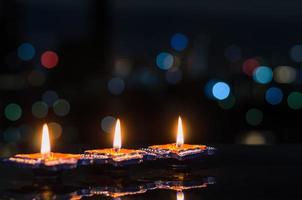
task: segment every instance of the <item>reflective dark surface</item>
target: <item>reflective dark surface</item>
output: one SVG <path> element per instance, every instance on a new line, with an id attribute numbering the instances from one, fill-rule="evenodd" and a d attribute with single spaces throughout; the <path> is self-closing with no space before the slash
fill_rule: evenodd
<path id="1" fill-rule="evenodd" d="M 62 175 L 61 179 L 43 180 L 34 178 L 30 170 L 14 167 L 10 167 L 2 163 L 0 170 L 1 177 L 0 182 L 1 186 L 0 199 L 120 199 L 177 199 L 177 192 L 182 189 L 186 200 L 191 199 L 298 199 L 302 194 L 300 187 L 300 180 L 302 177 L 301 168 L 302 166 L 300 146 L 261 146 L 255 147 L 235 146 L 221 146 L 215 156 L 201 162 L 192 163 L 186 167 L 177 168 L 161 163 L 152 163 L 120 169 L 99 167 L 93 167 L 81 168 L 71 171 L 67 171 Z M 179 200 L 181 199 L 181 195 L 178 195 Z"/>

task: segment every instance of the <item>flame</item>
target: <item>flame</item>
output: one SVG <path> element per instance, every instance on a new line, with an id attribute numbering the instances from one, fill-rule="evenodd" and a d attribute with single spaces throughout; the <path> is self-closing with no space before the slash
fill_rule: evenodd
<path id="1" fill-rule="evenodd" d="M 49 154 L 51 152 L 50 141 L 49 136 L 49 132 L 47 124 L 44 124 L 43 127 L 42 133 L 41 148 L 41 154 Z"/>
<path id="2" fill-rule="evenodd" d="M 177 138 L 176 143 L 178 147 L 182 146 L 184 143 L 183 129 L 182 124 L 182 120 L 180 116 L 179 115 L 178 121 L 177 136 Z"/>
<path id="3" fill-rule="evenodd" d="M 184 200 L 185 198 L 184 197 L 184 193 L 182 191 L 178 191 L 176 195 L 177 199 L 178 200 Z"/>
<path id="4" fill-rule="evenodd" d="M 113 148 L 116 150 L 120 150 L 121 148 L 121 132 L 120 121 L 118 118 L 116 123 L 114 135 Z"/>

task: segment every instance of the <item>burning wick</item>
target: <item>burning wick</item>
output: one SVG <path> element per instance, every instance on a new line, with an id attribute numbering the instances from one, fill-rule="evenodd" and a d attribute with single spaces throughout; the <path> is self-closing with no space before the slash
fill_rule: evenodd
<path id="1" fill-rule="evenodd" d="M 185 194 L 181 191 L 178 191 L 176 195 L 176 199 L 179 200 L 185 200 L 184 195 Z"/>
<path id="2" fill-rule="evenodd" d="M 43 127 L 42 134 L 41 145 L 41 149 L 40 153 L 42 154 L 44 159 L 50 157 L 51 153 L 51 149 L 49 135 L 49 130 L 47 124 L 44 124 Z"/>
<path id="3" fill-rule="evenodd" d="M 183 131 L 182 120 L 180 116 L 179 115 L 178 122 L 177 135 L 176 146 L 178 147 L 182 147 L 184 143 L 184 138 Z"/>
<path id="4" fill-rule="evenodd" d="M 115 152 L 119 152 L 121 148 L 121 132 L 120 121 L 118 118 L 116 124 L 115 128 L 114 137 L 113 144 L 113 148 Z"/>

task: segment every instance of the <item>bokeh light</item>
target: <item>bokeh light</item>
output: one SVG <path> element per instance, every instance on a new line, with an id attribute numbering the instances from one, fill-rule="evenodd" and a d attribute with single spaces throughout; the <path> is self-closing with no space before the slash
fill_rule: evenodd
<path id="1" fill-rule="evenodd" d="M 158 67 L 159 68 L 163 70 L 167 70 L 171 68 L 173 66 L 174 60 L 173 55 L 172 55 L 169 53 L 165 52 L 161 52 L 161 53 L 157 55 L 156 60 L 156 64 Z"/>
<path id="2" fill-rule="evenodd" d="M 215 83 L 212 89 L 213 96 L 217 99 L 219 100 L 223 100 L 227 98 L 229 96 L 230 92 L 230 88 L 228 84 L 224 82 L 218 82 L 216 83 Z"/>
<path id="3" fill-rule="evenodd" d="M 22 60 L 26 61 L 31 60 L 35 55 L 35 51 L 36 53 L 35 49 L 33 45 L 29 43 L 25 43 L 21 44 L 18 48 L 18 52 L 17 50 L 18 57 Z"/>
<path id="4" fill-rule="evenodd" d="M 50 69 L 56 67 L 58 63 L 59 59 L 58 54 L 53 51 L 47 51 L 43 53 L 41 57 L 41 62 L 42 66 L 43 66 L 48 69 Z"/>
<path id="5" fill-rule="evenodd" d="M 107 116 L 105 117 L 101 120 L 101 126 L 102 130 L 106 132 L 107 133 L 112 133 L 113 128 L 116 120 L 117 119 L 111 116 Z"/>
<path id="6" fill-rule="evenodd" d="M 206 84 L 204 88 L 204 92 L 207 97 L 211 99 L 214 99 L 213 92 L 212 93 L 213 86 L 219 81 L 215 79 L 210 79 L 212 80 L 209 80 Z"/>
<path id="7" fill-rule="evenodd" d="M 48 112 L 48 106 L 45 102 L 41 101 L 39 101 L 35 102 L 32 106 L 32 109 L 31 109 L 33 116 L 35 116 L 37 118 L 43 118 L 47 116 Z"/>
<path id="8" fill-rule="evenodd" d="M 279 66 L 274 69 L 274 80 L 279 83 L 288 84 L 293 83 L 296 79 L 297 73 L 295 68 L 288 66 Z"/>
<path id="9" fill-rule="evenodd" d="M 272 81 L 273 75 L 272 69 L 266 66 L 261 66 L 257 68 L 256 69 L 253 74 L 254 80 L 259 83 L 262 84 L 266 84 Z"/>
<path id="10" fill-rule="evenodd" d="M 255 69 L 260 66 L 260 63 L 257 59 L 251 58 L 249 59 L 248 59 L 244 61 L 242 69 L 245 74 L 249 76 L 252 76 Z"/>
<path id="11" fill-rule="evenodd" d="M 10 143 L 14 143 L 18 142 L 21 138 L 21 136 L 20 132 L 18 128 L 11 127 L 7 129 L 3 132 L 3 138 L 5 142 Z"/>
<path id="12" fill-rule="evenodd" d="M 130 73 L 132 68 L 132 64 L 130 60 L 125 58 L 119 58 L 121 59 L 116 59 L 115 62 L 115 66 L 114 64 L 115 70 L 116 75 L 124 77 L 128 76 Z"/>
<path id="13" fill-rule="evenodd" d="M 302 45 L 296 45 L 292 47 L 289 53 L 290 53 L 290 56 L 293 61 L 298 62 L 302 62 Z"/>
<path id="14" fill-rule="evenodd" d="M 46 77 L 44 73 L 40 71 L 34 70 L 29 73 L 27 78 L 28 80 L 29 85 L 36 87 L 40 87 L 41 86 L 45 83 L 46 79 Z"/>
<path id="15" fill-rule="evenodd" d="M 265 98 L 267 102 L 273 105 L 275 105 L 280 104 L 283 98 L 283 94 L 282 90 L 276 87 L 272 87 L 270 88 L 266 91 Z"/>
<path id="16" fill-rule="evenodd" d="M 255 131 L 251 131 L 247 133 L 241 138 L 240 142 L 241 144 L 252 145 L 263 145 L 267 143 L 265 136 L 259 132 Z"/>
<path id="17" fill-rule="evenodd" d="M 15 103 L 11 103 L 9 104 L 5 107 L 5 108 L 4 112 L 5 116 L 8 120 L 15 121 L 22 117 L 22 111 L 21 106 Z"/>
<path id="18" fill-rule="evenodd" d="M 186 36 L 183 34 L 179 33 L 175 33 L 171 38 L 171 39 L 170 43 L 172 48 L 177 51 L 182 51 L 186 48 L 188 44 L 188 40 L 187 36 Z"/>
<path id="19" fill-rule="evenodd" d="M 240 60 L 242 55 L 241 48 L 235 45 L 230 45 L 232 46 L 227 47 L 225 50 L 224 54 L 227 60 L 229 60 L 231 62 L 235 62 Z"/>
<path id="20" fill-rule="evenodd" d="M 294 91 L 296 92 L 291 92 L 288 97 L 287 100 L 288 106 L 293 109 L 296 110 L 301 109 L 302 107 L 302 93 L 300 92 Z"/>
<path id="21" fill-rule="evenodd" d="M 166 81 L 171 84 L 176 84 L 182 80 L 182 72 L 178 69 L 172 69 L 171 71 L 171 69 L 167 71 L 166 74 Z"/>
<path id="22" fill-rule="evenodd" d="M 53 106 L 54 102 L 57 100 L 58 100 L 59 97 L 57 93 L 56 92 L 51 90 L 48 90 L 44 92 L 42 96 L 42 100 L 50 107 Z"/>
<path id="23" fill-rule="evenodd" d="M 52 122 L 48 123 L 49 130 L 52 138 L 53 139 L 57 139 L 61 137 L 63 130 L 62 126 L 59 123 L 55 122 Z"/>
<path id="24" fill-rule="evenodd" d="M 68 114 L 70 110 L 70 105 L 68 101 L 64 99 L 58 99 L 53 105 L 53 109 L 55 114 L 59 116 L 64 116 L 68 115 Z"/>
<path id="25" fill-rule="evenodd" d="M 223 109 L 227 110 L 233 108 L 236 102 L 236 98 L 232 95 L 229 95 L 226 99 L 218 101 L 218 105 Z"/>
<path id="26" fill-rule="evenodd" d="M 246 114 L 246 120 L 249 125 L 255 126 L 259 125 L 262 121 L 263 119 L 263 115 L 262 111 L 258 109 L 253 108 L 249 110 L 248 110 Z"/>
<path id="27" fill-rule="evenodd" d="M 116 77 L 117 78 L 113 78 L 109 80 L 108 85 L 108 89 L 110 93 L 115 95 L 119 95 L 124 91 L 125 87 L 125 83 L 123 79 Z"/>

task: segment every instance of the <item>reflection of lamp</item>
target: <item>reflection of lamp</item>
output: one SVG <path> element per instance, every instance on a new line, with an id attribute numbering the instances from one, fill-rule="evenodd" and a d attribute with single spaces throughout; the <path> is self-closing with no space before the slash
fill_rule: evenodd
<path id="1" fill-rule="evenodd" d="M 177 191 L 176 195 L 176 199 L 179 200 L 185 200 L 184 195 L 185 194 L 181 191 Z"/>
<path id="2" fill-rule="evenodd" d="M 97 164 L 99 160 L 104 159 L 104 163 L 105 161 L 106 163 L 105 159 L 108 158 L 110 163 L 117 166 L 130 164 L 142 162 L 143 154 L 143 152 L 139 150 L 120 148 L 122 147 L 121 134 L 121 128 L 120 121 L 121 120 L 117 119 L 114 134 L 113 144 L 113 148 L 101 149 L 89 150 L 85 151 L 84 157 L 86 158 L 88 157 L 93 160 L 95 160 Z"/>
<path id="3" fill-rule="evenodd" d="M 42 129 L 41 148 L 40 153 L 30 154 L 18 154 L 8 159 L 12 162 L 22 164 L 27 166 L 31 166 L 33 168 L 40 168 L 52 170 L 56 170 L 64 168 L 75 168 L 80 157 L 80 155 L 74 154 L 55 153 L 51 152 L 51 147 L 50 143 L 49 132 L 47 124 L 44 124 Z"/>
<path id="4" fill-rule="evenodd" d="M 150 153 L 154 153 L 161 157 L 167 157 L 176 158 L 180 160 L 197 156 L 203 153 L 207 150 L 208 150 L 208 147 L 204 145 L 197 145 L 185 144 L 184 141 L 184 137 L 182 120 L 180 116 L 179 115 L 178 122 L 177 135 L 176 139 L 176 143 L 169 144 L 159 145 L 150 146 L 146 151 Z"/>

